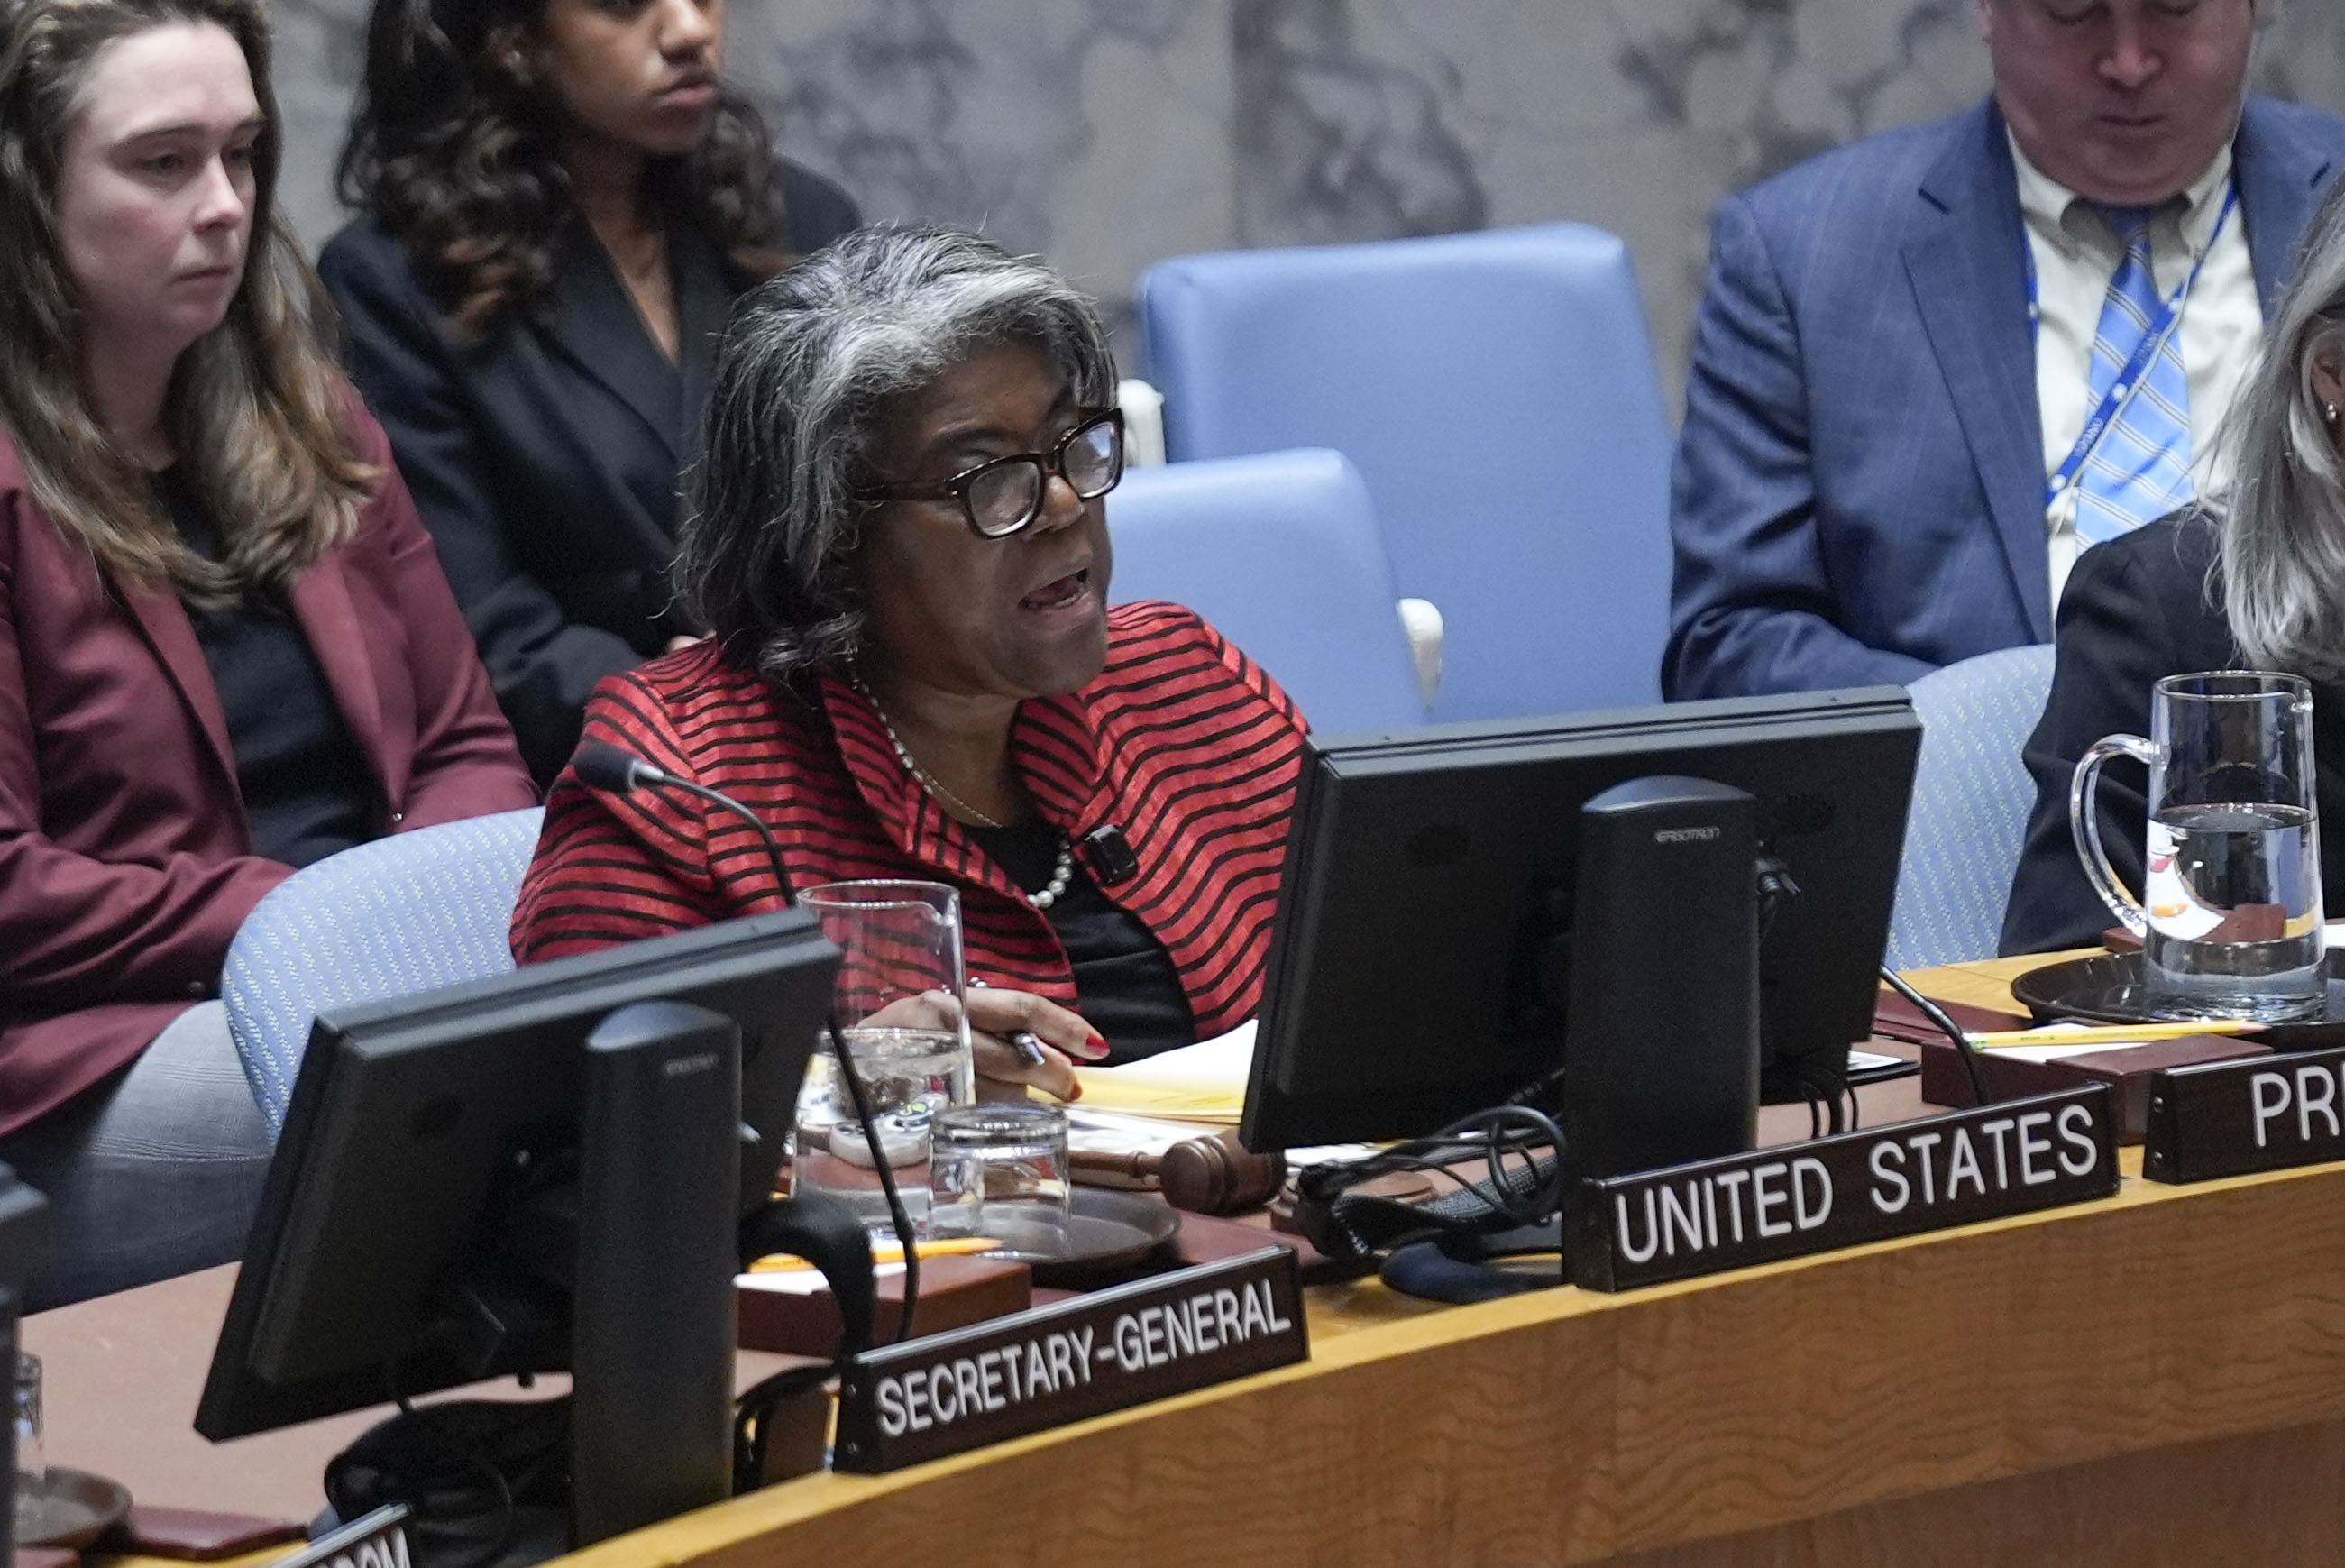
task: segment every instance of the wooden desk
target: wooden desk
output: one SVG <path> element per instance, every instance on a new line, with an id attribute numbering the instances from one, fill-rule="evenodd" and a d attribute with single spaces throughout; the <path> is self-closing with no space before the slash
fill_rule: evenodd
<path id="1" fill-rule="evenodd" d="M 886 1477 L 809 1476 L 595 1548 L 573 1560 L 582 1568 L 981 1565 L 1616 1563 L 1638 1568 L 1822 1564 L 2335 1563 L 2345 1551 L 2345 1164 L 2174 1190 L 2131 1180 L 2109 1201 L 1610 1298 L 1566 1288 L 1472 1308 L 1434 1308 L 1365 1284 L 1314 1293 L 1311 1362 Z M 2007 976 L 2035 962 L 1971 965 L 1923 977 L 1933 993 L 1995 1006 Z"/>

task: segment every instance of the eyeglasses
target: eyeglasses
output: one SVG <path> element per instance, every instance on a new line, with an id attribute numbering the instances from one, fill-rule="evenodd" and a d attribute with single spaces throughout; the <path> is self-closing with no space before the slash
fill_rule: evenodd
<path id="1" fill-rule="evenodd" d="M 871 486 L 867 494 L 884 499 L 957 499 L 971 529 L 984 538 L 1002 538 L 1022 531 L 1041 514 L 1051 476 L 1062 477 L 1080 500 L 1089 502 L 1103 495 L 1119 483 L 1123 466 L 1123 422 L 1120 411 L 1111 410 L 1080 423 L 1044 453 L 1023 453 L 993 459 L 942 481 L 920 484 L 894 484 Z"/>

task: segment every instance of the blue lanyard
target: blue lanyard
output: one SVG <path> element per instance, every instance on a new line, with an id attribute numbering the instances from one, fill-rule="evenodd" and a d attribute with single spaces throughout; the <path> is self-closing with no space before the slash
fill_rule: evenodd
<path id="1" fill-rule="evenodd" d="M 2228 186 L 2226 199 L 2215 226 L 2188 274 L 2175 293 L 2164 302 L 2160 311 L 2084 426 L 2077 442 L 2048 482 L 2047 510 L 2072 484 L 2107 432 L 2135 396 L 2152 363 L 2178 324 L 2180 314 L 2205 263 L 2238 204 L 2236 178 Z M 2040 335 L 2041 303 L 2032 241 L 2025 238 L 2031 321 Z"/>

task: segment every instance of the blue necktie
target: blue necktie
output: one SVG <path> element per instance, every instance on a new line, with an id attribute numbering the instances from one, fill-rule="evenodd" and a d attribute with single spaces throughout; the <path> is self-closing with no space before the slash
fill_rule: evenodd
<path id="1" fill-rule="evenodd" d="M 2117 537 L 2188 503 L 2193 497 L 2188 392 L 2177 329 L 2170 331 L 2079 472 L 2076 532 L 2086 546 Z M 2097 410 L 2163 311 L 2150 253 L 2151 209 L 2109 208 L 2102 211 L 2125 246 L 2125 256 L 2111 280 L 2094 346 L 2087 404 Z"/>

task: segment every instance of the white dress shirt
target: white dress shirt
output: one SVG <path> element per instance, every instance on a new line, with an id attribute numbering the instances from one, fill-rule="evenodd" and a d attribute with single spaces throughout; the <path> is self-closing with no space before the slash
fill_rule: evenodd
<path id="1" fill-rule="evenodd" d="M 2232 153 L 2228 144 L 2196 183 L 2158 209 L 2151 229 L 2152 263 L 2159 293 L 2170 299 L 2199 266 L 2177 328 L 2188 391 L 2193 482 L 2201 496 L 2218 487 L 2228 466 L 2218 439 L 2226 414 L 2259 352 L 2264 321 L 2242 215 L 2236 205 L 2222 218 L 2232 173 Z M 2046 486 L 2074 448 L 2092 411 L 2089 399 L 2093 345 L 2111 281 L 2123 260 L 2124 245 L 2095 207 L 2033 166 L 2014 137 L 2018 194 L 2037 282 L 2036 387 L 2044 439 Z M 2056 607 L 2078 551 L 2073 490 L 2047 507 L 2051 597 Z"/>

